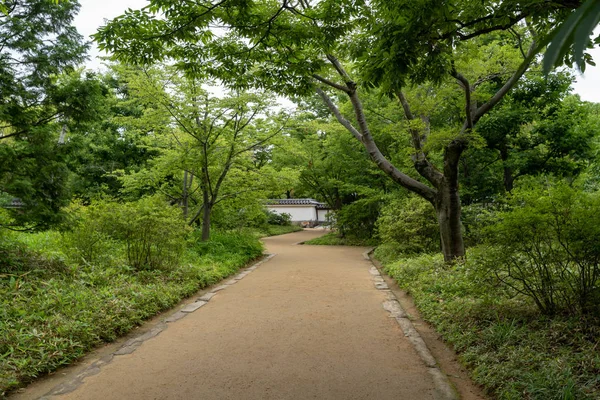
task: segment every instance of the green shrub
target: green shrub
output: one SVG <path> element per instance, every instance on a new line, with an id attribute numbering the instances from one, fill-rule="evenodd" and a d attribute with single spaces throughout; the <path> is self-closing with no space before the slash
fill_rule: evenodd
<path id="1" fill-rule="evenodd" d="M 409 255 L 439 251 L 440 247 L 440 237 L 436 214 L 431 204 L 419 197 L 413 196 L 400 199 L 393 199 L 384 206 L 382 208 L 377 224 L 378 235 L 382 242 L 395 247 L 397 252 Z"/>
<path id="2" fill-rule="evenodd" d="M 132 203 L 102 202 L 77 210 L 73 230 L 65 235 L 67 243 L 72 251 L 71 256 L 77 257 L 89 263 L 106 263 L 106 258 L 118 250 L 123 252 L 127 264 L 137 270 L 164 268 L 171 268 L 176 266 L 184 252 L 185 240 L 188 229 L 178 208 L 168 206 L 158 198 L 146 198 Z"/>
<path id="3" fill-rule="evenodd" d="M 369 198 L 360 199 L 349 204 L 343 206 L 342 209 L 334 213 L 334 222 L 333 226 L 337 231 L 339 236 L 343 238 L 351 238 L 361 240 L 372 239 L 375 235 L 375 225 L 380 213 L 380 209 L 383 203 L 380 197 L 367 197 Z"/>
<path id="4" fill-rule="evenodd" d="M 285 226 L 291 225 L 291 214 L 287 213 L 279 213 L 269 210 L 265 210 L 265 211 L 267 218 L 266 220 L 268 224 L 272 225 L 276 225 Z"/>
<path id="5" fill-rule="evenodd" d="M 461 219 L 464 229 L 464 237 L 465 245 L 468 247 L 480 245 L 486 242 L 486 229 L 497 221 L 497 213 L 507 210 L 507 206 L 504 201 L 498 201 L 483 204 L 479 203 L 472 204 L 462 207 L 461 212 Z"/>
<path id="6" fill-rule="evenodd" d="M 87 206 L 72 205 L 69 210 L 69 229 L 64 231 L 62 235 L 63 239 L 62 247 L 72 263 L 78 264 L 111 266 L 124 262 L 124 245 L 111 236 L 112 228 L 112 213 L 115 207 L 115 203 L 105 202 L 100 202 Z"/>
<path id="7" fill-rule="evenodd" d="M 236 231 L 224 232 L 216 231 L 212 232 L 210 240 L 205 242 L 201 240 L 201 231 L 194 231 L 191 236 L 190 243 L 190 249 L 200 256 L 228 256 L 233 254 L 252 259 L 259 257 L 263 251 L 263 245 L 255 236 L 248 232 Z"/>
<path id="8" fill-rule="evenodd" d="M 600 193 L 588 193 L 577 190 L 561 182 L 541 185 L 529 181 L 527 186 L 514 191 L 512 202 L 512 209 L 498 214 L 498 222 L 488 227 L 489 242 L 497 247 L 497 278 L 518 292 L 531 297 L 542 312 L 548 314 L 564 311 L 575 313 L 600 315 Z"/>

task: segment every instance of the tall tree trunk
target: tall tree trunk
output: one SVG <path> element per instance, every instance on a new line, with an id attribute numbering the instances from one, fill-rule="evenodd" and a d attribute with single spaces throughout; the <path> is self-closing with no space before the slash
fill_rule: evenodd
<path id="1" fill-rule="evenodd" d="M 184 172 L 183 183 L 182 204 L 183 213 L 184 221 L 187 221 L 188 217 L 189 208 L 188 189 L 188 172 L 186 169 Z"/>
<path id="2" fill-rule="evenodd" d="M 504 185 L 506 192 L 511 192 L 514 186 L 514 180 L 515 180 L 512 168 L 509 167 L 505 165 L 503 168 L 504 170 Z"/>
<path id="3" fill-rule="evenodd" d="M 462 232 L 461 217 L 461 206 L 459 193 L 457 185 L 453 185 L 445 182 L 439 187 L 434 206 L 437 214 L 438 223 L 440 231 L 441 245 L 445 261 L 449 262 L 457 258 L 465 257 L 465 250 Z"/>
<path id="4" fill-rule="evenodd" d="M 511 192 L 513 188 L 514 184 L 514 172 L 512 168 L 507 165 L 508 156 L 508 150 L 505 145 L 502 145 L 500 149 L 500 157 L 503 164 L 503 181 L 504 187 L 506 192 Z"/>
<path id="5" fill-rule="evenodd" d="M 202 232 L 202 241 L 208 241 L 210 238 L 210 233 L 211 213 L 213 205 L 210 200 L 209 194 L 205 191 L 203 194 L 203 198 L 204 202 L 203 207 Z"/>

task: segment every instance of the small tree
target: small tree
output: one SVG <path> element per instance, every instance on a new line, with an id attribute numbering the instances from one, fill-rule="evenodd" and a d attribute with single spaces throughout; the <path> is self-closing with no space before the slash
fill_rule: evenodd
<path id="1" fill-rule="evenodd" d="M 145 70 L 132 68 L 127 72 L 130 89 L 149 106 L 150 114 L 146 116 L 151 119 L 154 112 L 163 113 L 171 128 L 167 136 L 155 139 L 154 146 L 163 147 L 162 154 L 152 165 L 161 169 L 158 185 L 162 184 L 167 176 L 180 172 L 183 180 L 178 182 L 180 189 L 177 200 L 182 207 L 184 217 L 190 226 L 198 221 L 202 222 L 202 240 L 208 240 L 210 236 L 211 217 L 214 207 L 222 201 L 249 191 L 260 189 L 258 179 L 248 183 L 249 176 L 256 167 L 252 160 L 253 152 L 268 144 L 270 140 L 282 130 L 284 123 L 271 116 L 272 99 L 264 93 L 233 91 L 222 98 L 211 96 L 203 86 L 205 81 L 185 76 L 170 68 Z M 232 171 L 246 171 L 245 182 L 237 178 L 236 185 L 226 183 L 239 175 Z M 155 172 L 143 171 L 141 175 L 157 177 Z M 202 198 L 199 202 L 194 195 L 198 192 Z M 197 203 L 196 209 L 192 211 L 193 203 Z"/>

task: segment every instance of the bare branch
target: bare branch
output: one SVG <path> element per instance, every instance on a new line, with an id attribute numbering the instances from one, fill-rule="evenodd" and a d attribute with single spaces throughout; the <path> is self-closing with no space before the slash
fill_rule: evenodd
<path id="1" fill-rule="evenodd" d="M 320 76 L 316 74 L 313 74 L 313 77 L 319 81 L 327 85 L 336 89 L 344 92 L 348 94 L 350 93 L 350 89 L 347 87 L 336 83 L 332 81 Z"/>
<path id="2" fill-rule="evenodd" d="M 317 87 L 316 90 L 319 95 L 323 100 L 332 113 L 336 118 L 340 124 L 344 126 L 350 133 L 352 133 L 355 138 L 361 142 L 363 142 L 362 134 L 344 117 L 336 106 L 326 93 L 321 89 Z"/>
<path id="3" fill-rule="evenodd" d="M 466 78 L 461 74 L 456 71 L 453 67 L 450 73 L 459 83 L 459 85 L 463 88 L 465 95 L 465 109 L 466 121 L 465 123 L 468 130 L 471 130 L 473 127 L 472 109 L 471 100 L 471 88 L 470 84 Z"/>

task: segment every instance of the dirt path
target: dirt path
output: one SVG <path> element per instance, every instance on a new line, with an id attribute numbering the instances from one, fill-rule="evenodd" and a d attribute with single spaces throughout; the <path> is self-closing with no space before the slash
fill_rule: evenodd
<path id="1" fill-rule="evenodd" d="M 62 399 L 392 399 L 435 399 L 437 395 L 431 375 L 393 318 L 382 307 L 386 293 L 375 289 L 369 270 L 371 263 L 362 257 L 363 248 L 292 245 L 322 234 L 314 230 L 265 239 L 268 252 L 277 254 L 243 279 L 219 292 L 202 308 L 173 323 L 158 335 L 145 341 L 133 353 L 115 356 L 95 375 L 87 377 L 69 393 L 51 398 Z"/>

